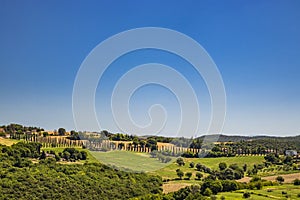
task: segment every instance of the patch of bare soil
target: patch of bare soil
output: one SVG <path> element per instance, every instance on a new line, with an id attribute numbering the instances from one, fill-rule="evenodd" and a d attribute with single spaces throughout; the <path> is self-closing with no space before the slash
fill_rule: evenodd
<path id="1" fill-rule="evenodd" d="M 181 189 L 182 188 L 192 185 L 193 184 L 187 183 L 174 183 L 170 182 L 170 183 L 163 184 L 163 193 L 168 193 L 177 191 Z"/>

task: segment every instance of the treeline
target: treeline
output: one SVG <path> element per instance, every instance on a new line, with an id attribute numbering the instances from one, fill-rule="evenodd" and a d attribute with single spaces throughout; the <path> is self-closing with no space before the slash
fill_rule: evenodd
<path id="1" fill-rule="evenodd" d="M 77 199 L 127 199 L 135 197 L 143 196 L 147 194 L 161 194 L 162 190 L 161 188 L 162 182 L 161 178 L 156 176 L 151 176 L 143 173 L 137 174 L 115 170 L 99 163 L 89 164 L 74 164 L 72 165 L 58 164 L 55 159 L 50 157 L 44 159 L 40 159 L 39 163 L 32 163 L 31 158 L 39 159 L 42 153 L 40 149 L 41 145 L 37 143 L 18 143 L 10 147 L 0 145 L 0 199 Z"/>
<path id="2" fill-rule="evenodd" d="M 175 138 L 159 136 L 146 136 L 142 137 L 119 133 L 114 134 L 105 130 L 98 133 L 76 132 L 73 129 L 67 137 L 59 137 L 62 139 L 47 137 L 48 133 L 44 131 L 44 129 L 37 127 L 27 127 L 16 124 L 10 124 L 10 125 L 0 127 L 5 131 L 3 132 L 10 134 L 10 138 L 15 139 L 24 139 L 27 141 L 39 142 L 48 147 L 52 147 L 61 146 L 65 147 L 84 146 L 89 149 L 94 150 L 101 150 L 120 149 L 124 150 L 149 152 L 155 150 L 159 150 L 157 144 L 159 142 L 169 143 L 173 144 L 177 147 L 186 149 L 182 156 L 185 157 L 229 157 L 239 155 L 265 155 L 271 153 L 283 155 L 286 150 L 293 150 L 300 151 L 300 136 L 290 137 L 279 137 L 257 136 L 254 137 L 240 136 L 210 135 L 193 138 Z M 59 128 L 56 135 L 61 136 L 65 136 L 66 132 L 65 128 Z M 131 141 L 131 143 L 125 148 L 125 144 L 121 142 Z M 100 144 L 107 141 L 110 141 L 109 146 Z M 216 139 L 220 142 L 215 143 Z"/>

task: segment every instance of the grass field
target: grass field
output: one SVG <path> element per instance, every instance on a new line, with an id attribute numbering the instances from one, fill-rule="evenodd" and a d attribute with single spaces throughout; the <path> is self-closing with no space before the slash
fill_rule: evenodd
<path id="1" fill-rule="evenodd" d="M 10 146 L 20 141 L 18 140 L 16 140 L 5 138 L 0 137 L 0 144 L 8 146 Z"/>
<path id="2" fill-rule="evenodd" d="M 102 163 L 119 168 L 121 169 L 134 171 L 139 172 L 148 172 L 158 170 L 162 168 L 167 166 L 169 163 L 163 163 L 154 158 L 150 158 L 150 155 L 146 153 L 140 153 L 124 151 L 120 151 L 100 152 L 95 152 L 91 151 L 90 153 L 98 160 Z M 176 160 L 174 158 L 170 163 Z"/>
<path id="3" fill-rule="evenodd" d="M 251 193 L 251 197 L 247 199 L 252 200 L 262 200 L 279 199 L 277 200 L 285 199 L 289 199 L 293 200 L 300 199 L 297 195 L 300 194 L 300 186 L 296 186 L 289 184 L 283 184 L 285 185 L 275 186 L 267 186 L 260 190 L 239 190 L 234 192 L 230 192 L 220 193 L 217 196 L 219 200 L 221 196 L 223 196 L 229 200 L 244 200 L 243 195 L 243 191 L 247 191 Z M 288 194 L 282 194 L 282 192 L 286 192 Z"/>
<path id="4" fill-rule="evenodd" d="M 207 158 L 186 158 L 184 159 L 185 163 L 185 166 L 183 166 L 179 167 L 176 163 L 173 163 L 169 165 L 164 168 L 154 172 L 156 174 L 161 176 L 165 179 L 172 179 L 177 178 L 176 169 L 180 168 L 184 173 L 188 172 L 192 172 L 193 174 L 193 178 L 195 178 L 196 170 L 191 168 L 190 167 L 190 163 L 193 162 L 196 164 L 199 163 L 203 164 L 208 167 L 212 169 L 218 169 L 218 166 L 220 162 L 225 162 L 228 166 L 235 163 L 239 165 L 241 167 L 246 163 L 250 169 L 254 164 L 258 164 L 263 162 L 265 157 L 261 156 L 243 156 L 241 157 L 235 157 Z"/>

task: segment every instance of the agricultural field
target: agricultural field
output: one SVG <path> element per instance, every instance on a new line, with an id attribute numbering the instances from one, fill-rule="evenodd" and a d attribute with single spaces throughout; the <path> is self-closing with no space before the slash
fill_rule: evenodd
<path id="1" fill-rule="evenodd" d="M 120 169 L 129 170 L 137 172 L 148 172 L 158 170 L 165 167 L 171 163 L 175 161 L 175 159 L 168 163 L 163 163 L 154 158 L 150 158 L 150 154 L 125 151 L 120 151 L 100 152 L 90 151 L 91 155 L 102 163 L 106 164 L 110 166 L 116 167 Z"/>
<path id="2" fill-rule="evenodd" d="M 0 137 L 0 144 L 8 146 L 10 146 L 20 141 L 18 140 L 17 140 L 5 138 Z"/>
<path id="3" fill-rule="evenodd" d="M 250 198 L 246 199 L 253 200 L 262 200 L 279 199 L 277 200 L 286 199 L 300 199 L 300 197 L 298 197 L 298 194 L 300 194 L 300 186 L 296 186 L 289 184 L 282 184 L 284 185 L 274 186 L 266 186 L 262 188 L 264 189 L 258 190 L 240 190 L 232 192 L 228 192 L 220 193 L 217 195 L 218 199 L 221 199 L 221 195 L 225 197 L 225 199 L 232 200 L 243 200 L 243 193 L 247 191 L 248 192 L 250 193 Z"/>
<path id="4" fill-rule="evenodd" d="M 177 174 L 176 173 L 176 169 L 180 168 L 184 173 L 188 172 L 192 172 L 193 176 L 192 175 L 192 179 L 195 178 L 196 170 L 191 168 L 190 167 L 190 163 L 194 161 L 195 164 L 200 163 L 212 169 L 218 169 L 218 167 L 219 163 L 223 162 L 227 164 L 228 167 L 231 164 L 238 164 L 240 168 L 241 167 L 246 163 L 248 166 L 248 168 L 251 168 L 254 164 L 258 164 L 263 163 L 265 157 L 261 156 L 242 156 L 238 157 L 230 157 L 210 158 L 184 158 L 185 165 L 180 167 L 174 162 L 164 168 L 154 172 L 154 173 L 163 177 L 163 179 L 173 179 L 178 178 Z"/>

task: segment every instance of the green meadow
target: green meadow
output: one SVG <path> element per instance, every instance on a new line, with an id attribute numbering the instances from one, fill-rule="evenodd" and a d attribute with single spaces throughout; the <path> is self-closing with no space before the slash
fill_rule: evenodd
<path id="1" fill-rule="evenodd" d="M 150 154 L 144 153 L 140 153 L 124 151 L 99 152 L 91 151 L 91 155 L 102 163 L 103 163 L 116 168 L 126 170 L 138 172 L 149 172 L 157 170 L 160 170 L 168 165 L 169 163 L 164 163 L 161 162 L 154 158 L 150 158 Z M 174 158 L 170 163 L 176 160 Z"/>
<path id="2" fill-rule="evenodd" d="M 228 200 L 243 200 L 246 198 L 243 198 L 243 194 L 245 191 L 249 192 L 251 196 L 246 199 L 253 200 L 262 200 L 279 199 L 277 200 L 289 199 L 293 200 L 300 199 L 300 197 L 298 197 L 298 194 L 300 194 L 300 186 L 296 186 L 289 184 L 282 184 L 284 185 L 274 186 L 266 186 L 264 187 L 260 190 L 240 190 L 232 192 L 228 192 L 220 193 L 217 196 L 220 200 L 222 195 L 223 196 Z"/>

